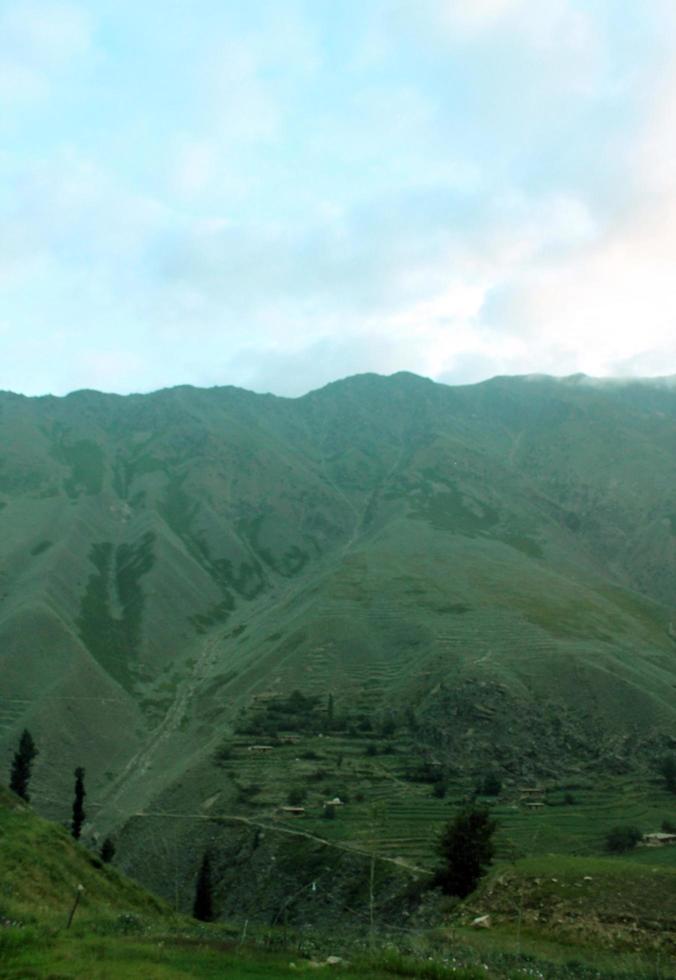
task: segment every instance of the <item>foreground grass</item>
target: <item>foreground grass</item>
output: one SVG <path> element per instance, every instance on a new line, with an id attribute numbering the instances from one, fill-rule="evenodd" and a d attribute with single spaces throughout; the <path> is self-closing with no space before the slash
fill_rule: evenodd
<path id="1" fill-rule="evenodd" d="M 417 956 L 407 956 L 393 949 L 351 955 L 343 950 L 343 962 L 329 967 L 323 953 L 310 958 L 290 951 L 273 952 L 239 945 L 236 941 L 222 939 L 219 925 L 177 934 L 156 933 L 129 936 L 94 934 L 84 927 L 70 932 L 31 928 L 3 928 L 0 932 L 0 975 L 7 980 L 30 980 L 37 977 L 53 980 L 119 980 L 196 977 L 240 980 L 280 980 L 305 974 L 316 975 L 321 966 L 325 975 L 337 975 L 343 980 L 387 980 L 392 977 L 415 978 L 419 980 L 475 980 L 488 977 L 497 980 L 522 980 L 526 977 L 551 980 L 665 980 L 676 975 L 668 959 L 649 961 L 635 955 L 581 954 L 573 958 L 570 949 L 524 933 L 515 949 L 514 936 L 507 932 L 462 935 L 421 948 Z"/>
<path id="2" fill-rule="evenodd" d="M 174 939 L 160 936 L 150 939 L 83 938 L 59 936 L 20 935 L 18 929 L 0 934 L 0 974 L 7 980 L 48 977 L 61 980 L 109 980 L 135 980 L 140 977 L 150 980 L 189 977 L 217 978 L 226 977 L 230 980 L 276 980 L 306 973 L 315 974 L 322 960 L 312 961 L 286 954 L 231 948 L 225 944 L 207 940 Z M 442 978 L 451 976 L 464 980 L 492 975 L 477 967 L 449 968 L 440 963 L 422 963 L 393 955 L 379 958 L 360 957 L 355 964 L 337 964 L 331 967 L 344 980 L 385 980 L 392 975 L 415 978 Z"/>

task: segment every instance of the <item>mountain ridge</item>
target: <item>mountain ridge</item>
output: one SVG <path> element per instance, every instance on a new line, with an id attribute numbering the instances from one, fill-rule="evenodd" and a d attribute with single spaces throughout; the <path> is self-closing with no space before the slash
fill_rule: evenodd
<path id="1" fill-rule="evenodd" d="M 496 379 L 473 386 L 449 387 L 409 374 L 357 376 L 292 400 L 225 388 L 181 387 L 149 395 L 115 396 L 86 392 L 51 400 L 0 397 L 0 648 L 6 685 L 0 703 L 0 741 L 8 759 L 21 727 L 29 726 L 44 747 L 36 768 L 38 806 L 50 816 L 63 817 L 73 766 L 85 763 L 92 793 L 92 829 L 119 829 L 139 811 L 187 807 L 189 800 L 210 800 L 215 779 L 224 813 L 236 806 L 238 776 L 215 776 L 213 757 L 220 744 L 258 721 L 260 698 L 282 698 L 296 689 L 324 701 L 331 693 L 347 724 L 415 713 L 421 752 L 431 752 L 459 779 L 497 763 L 506 777 L 527 779 L 574 770 L 642 771 L 669 743 L 676 719 L 676 648 L 670 629 L 676 583 L 675 497 L 676 393 L 669 386 L 633 385 L 605 388 L 545 379 Z"/>

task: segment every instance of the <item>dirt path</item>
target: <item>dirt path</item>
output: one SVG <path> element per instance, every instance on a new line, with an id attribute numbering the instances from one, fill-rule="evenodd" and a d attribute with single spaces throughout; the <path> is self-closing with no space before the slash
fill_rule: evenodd
<path id="1" fill-rule="evenodd" d="M 332 841 L 312 833 L 236 814 L 184 814 L 176 812 L 148 810 L 130 814 L 130 817 L 141 818 L 194 819 L 199 820 L 224 821 L 244 824 L 273 833 L 280 833 L 289 836 L 305 838 L 321 845 L 352 853 L 356 853 L 371 858 L 372 852 L 349 843 Z M 412 873 L 428 875 L 430 870 L 406 862 L 401 859 L 376 854 L 376 860 L 388 863 L 404 869 Z"/>

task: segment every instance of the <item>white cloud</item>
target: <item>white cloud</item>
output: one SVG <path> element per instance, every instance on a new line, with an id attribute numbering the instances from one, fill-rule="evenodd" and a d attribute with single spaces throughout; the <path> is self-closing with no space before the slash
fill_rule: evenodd
<path id="1" fill-rule="evenodd" d="M 0 8 L 0 106 L 8 107 L 47 98 L 53 93 L 52 86 L 72 69 L 73 65 L 83 58 L 93 49 L 93 23 L 83 7 L 67 2 L 51 2 L 47 0 L 17 0 Z"/>

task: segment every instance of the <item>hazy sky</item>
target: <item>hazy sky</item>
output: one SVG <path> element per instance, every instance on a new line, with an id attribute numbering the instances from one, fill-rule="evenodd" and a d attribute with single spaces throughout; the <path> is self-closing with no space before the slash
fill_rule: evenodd
<path id="1" fill-rule="evenodd" d="M 32 394 L 93 387 L 122 392 L 180 384 L 231 384 L 292 395 L 356 372 L 410 370 L 455 384 L 503 373 L 676 374 L 676 4 L 671 0 L 303 0 L 0 0 L 0 387 Z"/>

